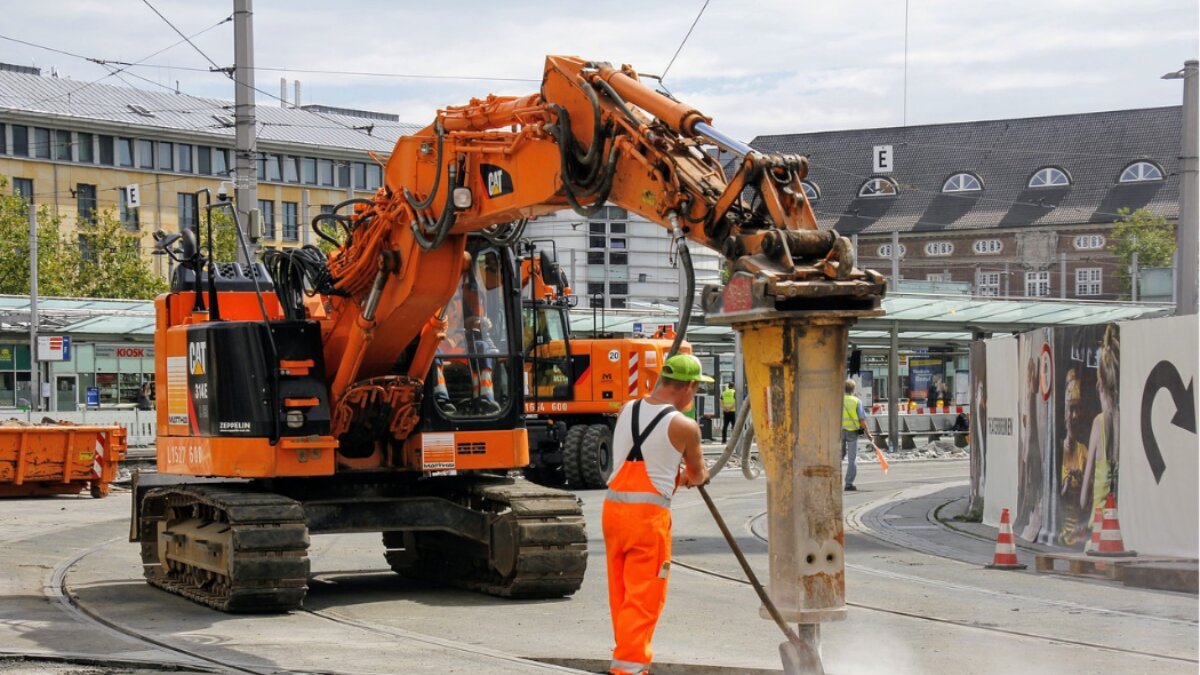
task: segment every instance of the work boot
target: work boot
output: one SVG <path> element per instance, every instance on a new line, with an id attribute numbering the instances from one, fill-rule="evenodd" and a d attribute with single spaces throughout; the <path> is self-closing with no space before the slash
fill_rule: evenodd
<path id="1" fill-rule="evenodd" d="M 491 399 L 482 398 L 477 400 L 476 404 L 480 414 L 491 415 L 500 413 L 501 408 L 498 403 Z"/>
<path id="2" fill-rule="evenodd" d="M 444 414 L 448 416 L 454 416 L 457 412 L 457 407 L 448 399 L 436 399 L 435 403 L 442 412 Z"/>
<path id="3" fill-rule="evenodd" d="M 845 485 L 844 490 L 848 492 L 851 491 L 857 491 L 857 487 L 853 485 Z"/>

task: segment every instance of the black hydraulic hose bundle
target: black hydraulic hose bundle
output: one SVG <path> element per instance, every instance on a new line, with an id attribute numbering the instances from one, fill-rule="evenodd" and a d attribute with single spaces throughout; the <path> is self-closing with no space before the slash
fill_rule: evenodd
<path id="1" fill-rule="evenodd" d="M 290 320 L 301 320 L 305 318 L 304 297 L 316 294 L 327 295 L 337 295 L 342 294 L 333 286 L 334 282 L 327 265 L 325 253 L 315 246 L 306 245 L 302 248 L 281 250 L 269 249 L 263 252 L 263 261 L 275 284 L 275 290 L 286 317 Z"/>

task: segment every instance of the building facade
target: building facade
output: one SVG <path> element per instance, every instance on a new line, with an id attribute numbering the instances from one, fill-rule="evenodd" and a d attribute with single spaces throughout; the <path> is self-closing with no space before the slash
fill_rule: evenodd
<path id="1" fill-rule="evenodd" d="M 891 275 L 893 257 L 898 255 L 901 280 L 966 283 L 978 295 L 1110 300 L 1120 297 L 1117 274 L 1120 261 L 1109 249 L 1119 210 L 1145 208 L 1173 223 L 1178 220 L 1179 179 L 1177 170 L 1181 136 L 1181 107 L 1171 107 L 990 121 L 757 137 L 752 146 L 766 151 L 808 154 L 812 166 L 804 185 L 821 226 L 855 238 L 861 264 Z M 898 234 L 899 246 L 893 250 L 893 233 Z"/>
<path id="2" fill-rule="evenodd" d="M 9 189 L 47 207 L 62 220 L 67 234 L 99 210 L 111 209 L 128 230 L 141 232 L 143 253 L 150 255 L 155 230 L 174 231 L 200 222 L 203 198 L 195 193 L 207 187 L 215 196 L 224 181 L 233 193 L 234 133 L 233 102 L 63 79 L 0 69 L 0 175 L 8 179 Z M 397 122 L 394 116 L 312 106 L 278 107 L 256 107 L 258 200 L 264 246 L 293 246 L 311 242 L 310 217 L 353 196 L 370 196 L 382 182 L 382 166 L 398 137 L 420 127 Z M 160 273 L 166 274 L 162 257 L 154 259 Z"/>

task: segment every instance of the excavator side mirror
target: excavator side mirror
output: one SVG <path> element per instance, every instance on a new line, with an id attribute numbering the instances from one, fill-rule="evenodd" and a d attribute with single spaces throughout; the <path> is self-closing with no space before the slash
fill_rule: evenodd
<path id="1" fill-rule="evenodd" d="M 180 260 L 184 262 L 189 262 L 193 260 L 198 256 L 199 250 L 196 234 L 194 230 L 190 228 L 185 228 L 181 234 L 180 251 Z"/>

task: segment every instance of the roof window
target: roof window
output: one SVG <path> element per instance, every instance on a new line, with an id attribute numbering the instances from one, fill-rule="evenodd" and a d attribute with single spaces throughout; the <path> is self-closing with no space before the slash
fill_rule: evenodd
<path id="1" fill-rule="evenodd" d="M 946 193 L 959 192 L 980 191 L 982 188 L 980 181 L 975 175 L 968 173 L 958 173 L 946 180 L 941 191 Z"/>
<path id="2" fill-rule="evenodd" d="M 1153 163 L 1146 161 L 1137 161 L 1127 166 L 1122 172 L 1119 179 L 1119 183 L 1125 183 L 1155 181 L 1163 180 L 1163 173 L 1161 169 Z"/>
<path id="3" fill-rule="evenodd" d="M 894 197 L 899 193 L 896 184 L 888 178 L 875 177 L 868 180 L 859 188 L 858 197 L 868 198 L 883 197 Z"/>
<path id="4" fill-rule="evenodd" d="M 1029 181 L 1028 188 L 1040 188 L 1069 186 L 1071 183 L 1070 179 L 1064 171 L 1055 167 L 1044 167 L 1035 172 Z"/>

